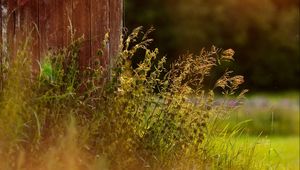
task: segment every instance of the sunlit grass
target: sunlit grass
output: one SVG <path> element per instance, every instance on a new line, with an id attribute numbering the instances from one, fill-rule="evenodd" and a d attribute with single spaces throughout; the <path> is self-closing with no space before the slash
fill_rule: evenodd
<path id="1" fill-rule="evenodd" d="M 249 146 L 251 145 L 255 145 L 255 152 L 254 150 L 255 159 L 260 160 L 264 160 L 269 163 L 268 167 L 275 169 L 287 169 L 292 170 L 299 169 L 299 136 L 294 136 L 284 137 L 280 136 L 264 137 L 242 136 L 234 139 L 237 145 L 237 147 L 240 147 L 245 145 Z"/>

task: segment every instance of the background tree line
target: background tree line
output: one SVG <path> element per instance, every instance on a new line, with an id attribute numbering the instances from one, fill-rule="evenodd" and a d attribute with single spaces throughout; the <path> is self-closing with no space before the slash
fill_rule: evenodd
<path id="1" fill-rule="evenodd" d="M 161 55 L 167 55 L 170 62 L 186 52 L 198 53 L 203 46 L 208 48 L 212 45 L 224 48 L 233 48 L 236 52 L 235 56 L 236 62 L 231 66 L 237 73 L 245 75 L 247 88 L 254 90 L 274 91 L 295 89 L 299 87 L 299 1 L 295 0 L 233 0 L 216 0 L 212 1 L 206 0 L 153 0 L 149 1 L 133 0 L 125 0 L 125 26 L 129 29 L 142 25 L 146 27 L 154 26 L 156 30 L 153 35 L 155 41 L 155 45 L 160 49 Z"/>

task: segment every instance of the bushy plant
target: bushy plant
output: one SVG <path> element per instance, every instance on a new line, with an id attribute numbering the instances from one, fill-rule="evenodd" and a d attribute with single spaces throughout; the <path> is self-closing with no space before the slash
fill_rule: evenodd
<path id="1" fill-rule="evenodd" d="M 207 123 L 211 115 L 222 114 L 228 111 L 229 107 L 214 104 L 214 90 L 218 88 L 223 90 L 225 95 L 233 95 L 238 86 L 243 83 L 243 76 L 231 76 L 231 72 L 227 71 L 215 82 L 214 88 L 208 89 L 203 86 L 204 81 L 209 77 L 211 70 L 217 67 L 222 63 L 233 60 L 233 50 L 223 50 L 213 47 L 209 50 L 202 49 L 199 55 L 189 54 L 183 56 L 173 64 L 170 70 L 165 69 L 166 57 L 159 58 L 157 49 L 152 50 L 147 47 L 153 41 L 147 37 L 152 30 L 143 33 L 141 26 L 126 37 L 120 46 L 121 51 L 115 58 L 115 63 L 113 67 L 106 67 L 101 61 L 101 49 L 91 65 L 83 71 L 79 69 L 78 58 L 81 40 L 74 40 L 67 48 L 56 51 L 50 51 L 40 63 L 40 75 L 33 75 L 27 70 L 25 75 L 20 69 L 30 70 L 30 63 L 22 62 L 20 66 L 12 66 L 1 97 L 1 108 L 0 115 L 1 119 L 0 132 L 0 157 L 7 158 L 7 148 L 12 153 L 4 166 L 13 169 L 17 167 L 24 168 L 42 167 L 47 165 L 48 169 L 92 169 L 92 165 L 114 169 L 161 169 L 176 168 L 174 162 L 189 158 L 196 167 L 198 158 L 203 153 L 203 142 L 208 134 Z M 30 57 L 25 47 L 19 51 L 13 63 L 19 63 Z M 142 61 L 135 66 L 130 62 L 136 57 L 141 57 Z M 73 154 L 68 159 L 67 153 Z M 13 139 L 6 136 L 13 135 Z M 11 102 L 8 106 L 7 102 Z M 47 153 L 45 157 L 43 153 Z"/>

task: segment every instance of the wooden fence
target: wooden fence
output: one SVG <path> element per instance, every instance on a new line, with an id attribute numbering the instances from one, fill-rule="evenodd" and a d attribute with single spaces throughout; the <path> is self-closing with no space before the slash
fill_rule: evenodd
<path id="1" fill-rule="evenodd" d="M 1 30 L 0 37 L 2 46 L 2 53 L 6 50 L 15 52 L 19 44 L 24 38 L 30 34 L 33 38 L 31 45 L 33 61 L 39 61 L 42 56 L 50 49 L 55 49 L 60 48 L 69 44 L 71 40 L 70 28 L 74 31 L 75 29 L 75 38 L 80 37 L 84 34 L 84 42 L 80 52 L 79 62 L 81 67 L 82 68 L 88 65 L 91 58 L 95 56 L 97 51 L 101 46 L 103 40 L 106 33 L 109 32 L 110 37 L 108 43 L 108 47 L 104 53 L 102 61 L 107 64 L 111 63 L 111 59 L 118 51 L 122 26 L 123 0 L 0 0 L 1 10 L 0 18 Z M 37 62 L 35 62 L 34 67 L 37 67 Z"/>

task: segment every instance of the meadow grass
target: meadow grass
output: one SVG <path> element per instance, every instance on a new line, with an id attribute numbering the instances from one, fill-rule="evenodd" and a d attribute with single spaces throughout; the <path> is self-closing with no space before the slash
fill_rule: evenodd
<path id="1" fill-rule="evenodd" d="M 243 121 L 249 121 L 244 126 L 246 133 L 256 136 L 260 135 L 264 135 L 287 136 L 295 136 L 299 134 L 299 100 L 298 93 L 294 92 L 281 92 L 283 93 L 264 94 L 260 93 L 256 94 L 250 94 L 244 102 L 243 106 L 231 113 L 229 118 L 224 121 L 227 123 L 236 124 Z"/>
<path id="2" fill-rule="evenodd" d="M 280 136 L 260 137 L 246 136 L 242 136 L 235 139 L 238 146 L 249 145 L 251 145 L 256 144 L 255 155 L 256 158 L 260 160 L 266 160 L 266 162 L 269 162 L 269 169 L 285 169 L 290 170 L 299 169 L 299 136 Z"/>

